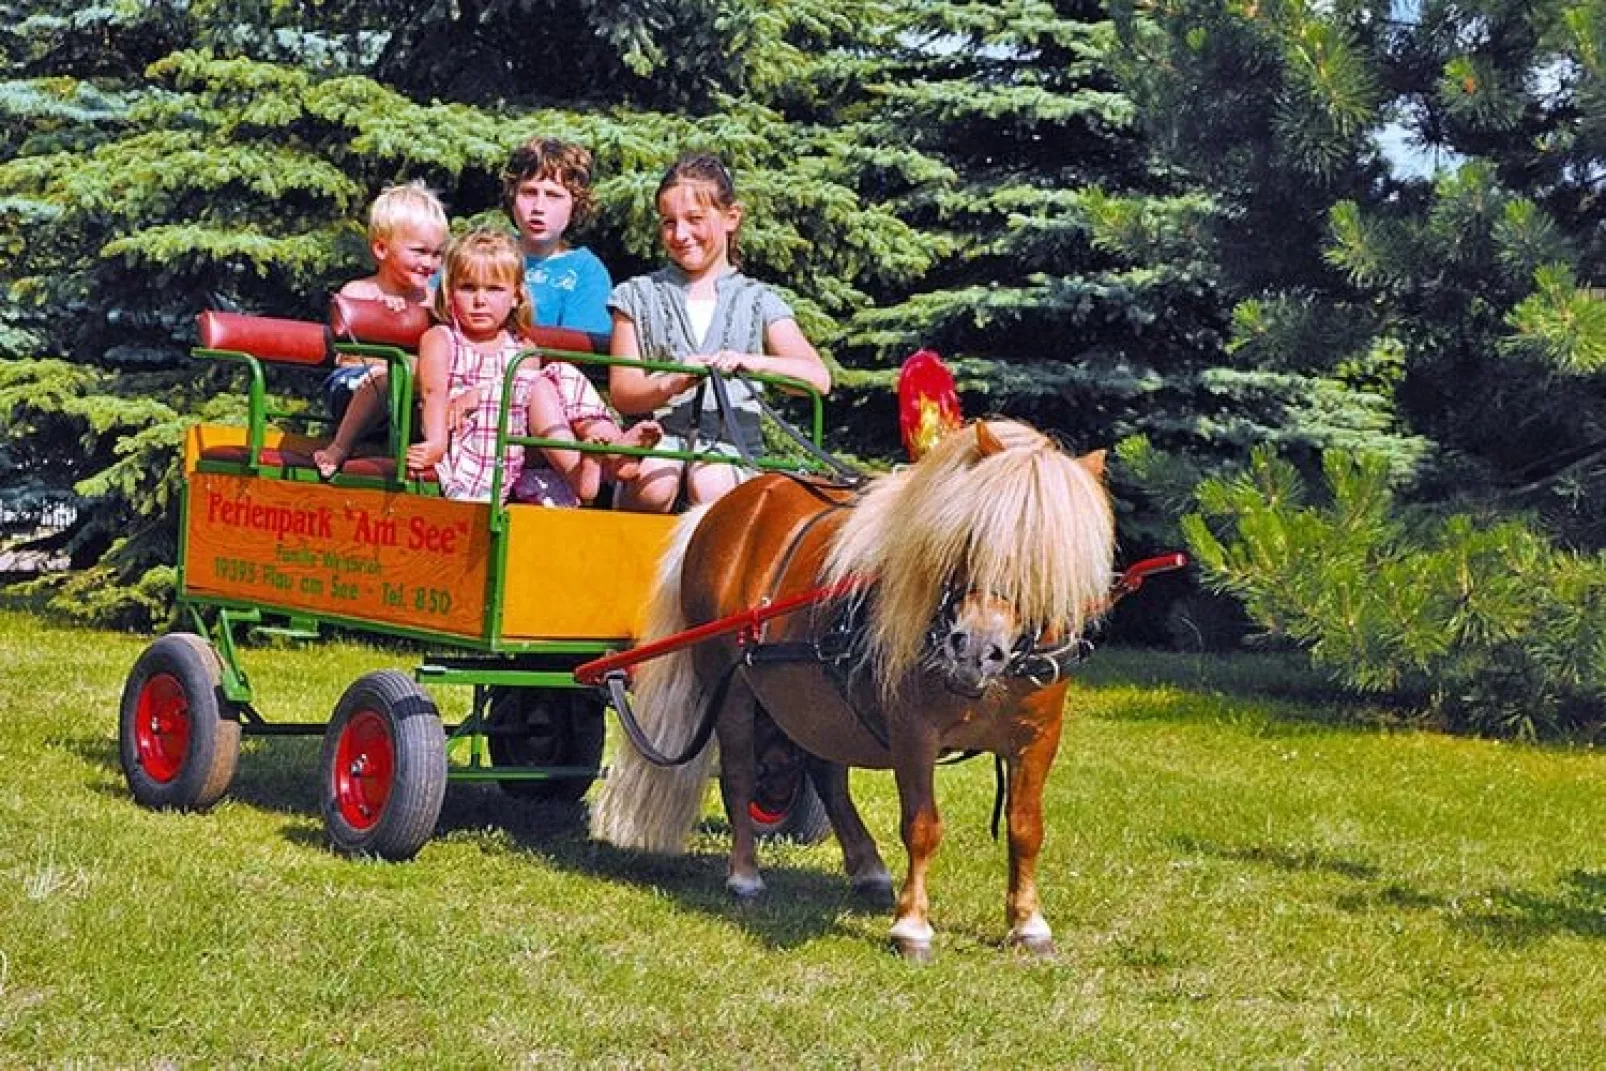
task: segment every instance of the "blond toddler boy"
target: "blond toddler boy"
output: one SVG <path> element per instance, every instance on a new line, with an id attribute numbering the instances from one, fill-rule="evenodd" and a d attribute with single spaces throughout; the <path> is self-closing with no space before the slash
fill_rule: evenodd
<path id="1" fill-rule="evenodd" d="M 428 306 L 433 299 L 432 282 L 440 268 L 448 236 L 448 222 L 442 203 L 422 182 L 416 181 L 384 188 L 370 206 L 368 226 L 369 247 L 375 263 L 374 274 L 347 282 L 339 292 L 342 296 L 383 302 L 398 313 L 410 305 Z M 321 477 L 328 479 L 337 473 L 357 443 L 366 435 L 383 428 L 389 371 L 383 362 L 360 360 L 337 367 L 326 379 L 322 392 L 330 415 L 338 424 L 331 444 L 312 455 Z"/>

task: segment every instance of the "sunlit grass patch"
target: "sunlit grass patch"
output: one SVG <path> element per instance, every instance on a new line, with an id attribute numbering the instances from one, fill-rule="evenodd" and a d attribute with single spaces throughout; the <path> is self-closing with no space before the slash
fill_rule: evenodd
<path id="1" fill-rule="evenodd" d="M 988 833 L 995 783 L 985 759 L 943 768 L 937 781 L 947 832 L 931 883 L 938 962 L 915 970 L 884 950 L 887 917 L 849 894 L 835 843 L 765 847 L 767 898 L 739 907 L 723 893 L 726 829 L 713 792 L 687 857 L 651 860 L 589 841 L 582 806 L 529 806 L 486 786 L 451 786 L 435 838 L 407 865 L 349 861 L 328 851 L 316 806 L 316 739 L 248 740 L 232 792 L 209 815 L 158 813 L 132 804 L 116 762 L 116 707 L 124 676 L 147 639 L 58 629 L 20 615 L 0 616 L 0 1065 L 220 1066 L 238 1063 L 681 1066 L 1058 1066 L 1068 1064 L 1590 1064 L 1597 1061 L 1606 986 L 1606 760 L 1601 755 L 1336 724 L 1352 713 L 1300 695 L 1284 666 L 1266 662 L 1274 687 L 1254 687 L 1255 659 L 1231 662 L 1219 680 L 1199 657 L 1101 650 L 1077 685 L 1047 802 L 1048 835 L 1040 876 L 1060 953 L 1036 962 L 1002 948 L 1005 847 Z M 263 712 L 279 720 L 322 721 L 354 677 L 381 666 L 409 666 L 405 652 L 337 643 L 245 653 Z M 855 793 L 895 875 L 903 864 L 891 775 L 856 772 Z"/>

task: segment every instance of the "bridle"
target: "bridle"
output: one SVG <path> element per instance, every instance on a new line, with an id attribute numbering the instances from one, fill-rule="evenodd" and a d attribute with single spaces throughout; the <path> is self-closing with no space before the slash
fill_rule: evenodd
<path id="1" fill-rule="evenodd" d="M 1001 675 L 1032 681 L 1037 688 L 1044 688 L 1068 676 L 1072 669 L 1092 654 L 1095 645 L 1084 636 L 1075 636 L 1062 642 L 1051 640 L 1044 642 L 1045 634 L 1054 635 L 1047 629 L 1040 626 L 1037 630 L 1021 632 L 1012 648 Z M 977 588 L 962 583 L 956 576 L 944 585 L 935 614 L 926 634 L 925 651 L 926 655 L 941 650 L 956 623 L 960 605 L 978 592 Z"/>

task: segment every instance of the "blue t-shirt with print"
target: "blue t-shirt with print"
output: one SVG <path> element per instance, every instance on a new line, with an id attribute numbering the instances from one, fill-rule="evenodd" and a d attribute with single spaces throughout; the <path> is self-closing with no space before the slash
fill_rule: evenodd
<path id="1" fill-rule="evenodd" d="M 589 335 L 600 352 L 606 353 L 611 332 L 611 316 L 607 304 L 612 285 L 610 274 L 599 258 L 588 249 L 576 247 L 542 258 L 526 255 L 525 281 L 534 306 L 534 322 L 539 326 L 563 327 L 582 331 Z"/>

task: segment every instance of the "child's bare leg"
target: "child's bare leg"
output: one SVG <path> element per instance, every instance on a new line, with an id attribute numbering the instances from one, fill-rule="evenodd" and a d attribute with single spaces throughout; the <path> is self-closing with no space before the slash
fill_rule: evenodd
<path id="1" fill-rule="evenodd" d="M 338 473 L 357 441 L 377 420 L 385 400 L 388 388 L 388 370 L 381 366 L 373 366 L 358 384 L 329 445 L 314 452 L 312 456 L 321 478 L 328 479 Z"/>
<path id="2" fill-rule="evenodd" d="M 697 505 L 713 501 L 734 489 L 742 480 L 746 471 L 738 465 L 714 463 L 699 463 L 693 465 L 688 475 L 688 499 L 691 505 Z"/>
<path id="3" fill-rule="evenodd" d="M 579 441 L 569 424 L 557 388 L 543 375 L 532 380 L 529 391 L 528 405 L 532 437 L 575 442 Z M 594 462 L 587 466 L 588 456 L 577 450 L 554 447 L 541 447 L 542 453 L 549 465 L 562 476 L 583 504 L 594 500 L 600 488 L 600 469 Z"/>
<path id="4" fill-rule="evenodd" d="M 613 507 L 620 510 L 654 513 L 669 513 L 674 506 L 678 492 L 684 463 L 678 460 L 663 458 L 642 458 L 635 479 L 618 482 Z"/>

